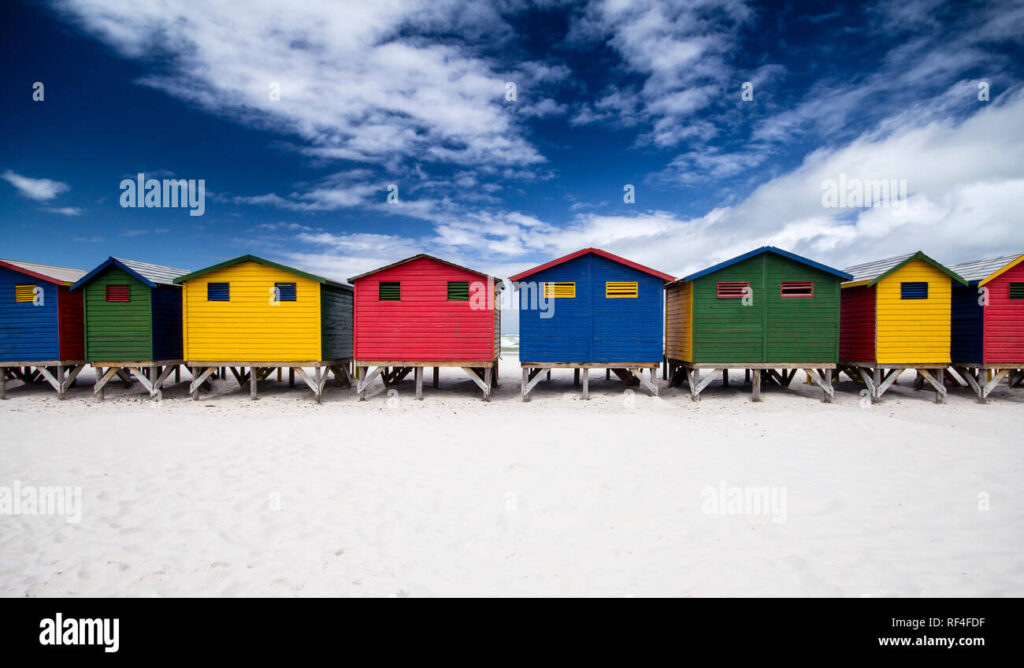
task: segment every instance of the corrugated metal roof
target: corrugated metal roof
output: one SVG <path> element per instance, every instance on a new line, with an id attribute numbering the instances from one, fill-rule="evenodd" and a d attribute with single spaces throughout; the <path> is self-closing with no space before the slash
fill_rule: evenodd
<path id="1" fill-rule="evenodd" d="M 981 281 L 1009 264 L 1020 258 L 1022 254 L 1014 254 L 990 259 L 967 262 L 953 266 L 950 268 L 969 282 Z"/>
<path id="2" fill-rule="evenodd" d="M 83 277 L 87 272 L 83 270 L 41 264 L 22 261 L 4 259 L 0 259 L 0 262 L 2 262 L 51 279 L 54 281 L 64 283 L 73 283 Z"/>
<path id="3" fill-rule="evenodd" d="M 861 264 L 845 268 L 845 271 L 853 276 L 850 282 L 857 282 L 874 279 L 889 271 L 913 257 L 917 253 L 910 253 L 893 257 Z"/>
<path id="4" fill-rule="evenodd" d="M 174 279 L 190 272 L 187 270 L 174 268 L 115 257 L 114 259 L 145 278 L 156 284 L 169 285 L 174 285 Z"/>

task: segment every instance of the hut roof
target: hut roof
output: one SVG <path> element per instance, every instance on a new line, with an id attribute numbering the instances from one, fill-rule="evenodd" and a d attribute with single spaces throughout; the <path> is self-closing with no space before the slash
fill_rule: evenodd
<path id="1" fill-rule="evenodd" d="M 354 282 L 365 277 L 420 259 L 425 258 L 493 280 L 498 285 L 499 289 L 503 289 L 504 285 L 501 279 L 484 273 L 428 254 L 421 253 L 349 278 L 349 282 Z"/>
<path id="2" fill-rule="evenodd" d="M 161 285 L 174 285 L 174 278 L 188 272 L 187 270 L 179 269 L 137 261 L 118 258 L 111 256 L 106 260 L 72 285 L 71 289 L 75 290 L 81 287 L 110 267 L 115 267 L 124 271 L 150 288 L 155 288 Z"/>
<path id="3" fill-rule="evenodd" d="M 351 290 L 351 286 L 341 282 L 336 281 L 281 264 L 273 262 L 257 256 L 248 254 L 229 260 L 189 273 L 185 273 L 174 278 L 173 282 L 177 284 L 193 279 L 212 272 L 246 262 L 252 262 L 273 268 L 324 284 Z"/>
<path id="4" fill-rule="evenodd" d="M 950 268 L 972 285 L 982 285 L 1024 261 L 1024 254 L 1015 254 L 990 259 L 967 262 L 956 265 Z"/>
<path id="5" fill-rule="evenodd" d="M 966 284 L 966 282 L 960 275 L 934 260 L 920 251 L 861 264 L 846 268 L 846 272 L 853 276 L 845 285 L 849 287 L 856 285 L 873 285 L 895 271 L 914 260 L 921 260 L 931 265 L 959 283 Z"/>
<path id="6" fill-rule="evenodd" d="M 83 270 L 5 259 L 0 259 L 0 267 L 5 267 L 48 282 L 60 285 L 72 285 L 87 273 Z"/>
<path id="7" fill-rule="evenodd" d="M 765 253 L 773 253 L 794 261 L 811 267 L 845 280 L 849 280 L 851 276 L 847 273 L 773 246 L 764 246 L 707 268 L 679 279 L 673 283 L 678 284 L 695 280 L 741 262 Z"/>
<path id="8" fill-rule="evenodd" d="M 673 276 L 666 274 L 600 249 L 591 247 L 580 250 L 511 276 L 509 280 L 517 282 L 522 279 L 589 253 L 592 253 L 613 261 L 660 278 L 667 283 L 676 280 Z"/>

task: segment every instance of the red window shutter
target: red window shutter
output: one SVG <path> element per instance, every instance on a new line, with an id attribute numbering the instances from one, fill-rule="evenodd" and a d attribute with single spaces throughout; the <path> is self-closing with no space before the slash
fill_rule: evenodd
<path id="1" fill-rule="evenodd" d="M 748 294 L 749 286 L 749 282 L 719 282 L 717 285 L 717 298 L 741 298 Z"/>
<path id="2" fill-rule="evenodd" d="M 813 297 L 814 289 L 813 281 L 783 281 L 780 285 L 780 296 L 792 298 L 797 297 Z"/>
<path id="3" fill-rule="evenodd" d="M 106 302 L 130 302 L 130 285 L 106 285 Z"/>

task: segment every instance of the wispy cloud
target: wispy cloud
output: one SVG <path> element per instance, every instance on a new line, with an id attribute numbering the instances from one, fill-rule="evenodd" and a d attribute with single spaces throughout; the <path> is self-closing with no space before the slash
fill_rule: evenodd
<path id="1" fill-rule="evenodd" d="M 77 216 L 81 214 L 83 210 L 78 207 L 48 207 L 41 210 L 51 213 L 67 216 Z"/>
<path id="2" fill-rule="evenodd" d="M 71 188 L 68 184 L 58 181 L 45 178 L 34 178 L 21 175 L 7 169 L 0 177 L 15 187 L 21 195 L 37 201 L 48 201 Z"/>

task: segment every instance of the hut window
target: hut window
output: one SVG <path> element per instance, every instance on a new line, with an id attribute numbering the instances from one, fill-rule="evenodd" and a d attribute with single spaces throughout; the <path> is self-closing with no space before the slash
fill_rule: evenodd
<path id="1" fill-rule="evenodd" d="M 1024 300 L 1024 282 L 1014 282 L 1009 284 L 1009 299 L 1014 300 Z"/>
<path id="2" fill-rule="evenodd" d="M 36 285 L 15 285 L 15 303 L 34 302 Z"/>
<path id="3" fill-rule="evenodd" d="M 207 284 L 207 301 L 221 301 L 226 302 L 230 301 L 230 283 L 226 282 L 211 282 Z"/>
<path id="4" fill-rule="evenodd" d="M 638 298 L 638 282 L 606 282 L 606 298 Z"/>
<path id="5" fill-rule="evenodd" d="M 106 286 L 106 292 L 105 297 L 107 302 L 130 302 L 130 285 L 115 285 L 111 284 Z"/>
<path id="6" fill-rule="evenodd" d="M 293 302 L 297 301 L 297 292 L 296 283 L 292 282 L 275 282 L 275 295 L 278 302 Z"/>
<path id="7" fill-rule="evenodd" d="M 717 298 L 724 299 L 739 299 L 749 294 L 749 282 L 717 282 Z"/>
<path id="8" fill-rule="evenodd" d="M 901 282 L 901 299 L 906 300 L 923 300 L 928 299 L 928 282 Z"/>
<path id="9" fill-rule="evenodd" d="M 546 299 L 551 298 L 575 298 L 576 294 L 576 286 L 575 282 L 546 282 L 544 285 L 544 296 Z"/>
<path id="10" fill-rule="evenodd" d="M 449 281 L 447 284 L 447 297 L 448 301 L 468 301 L 469 297 L 469 285 L 468 281 Z"/>
<path id="11" fill-rule="evenodd" d="M 780 287 L 780 296 L 784 298 L 801 297 L 813 297 L 814 289 L 814 285 L 812 281 L 782 281 Z"/>
<path id="12" fill-rule="evenodd" d="M 400 282 L 379 282 L 379 301 L 400 301 L 401 297 Z"/>

